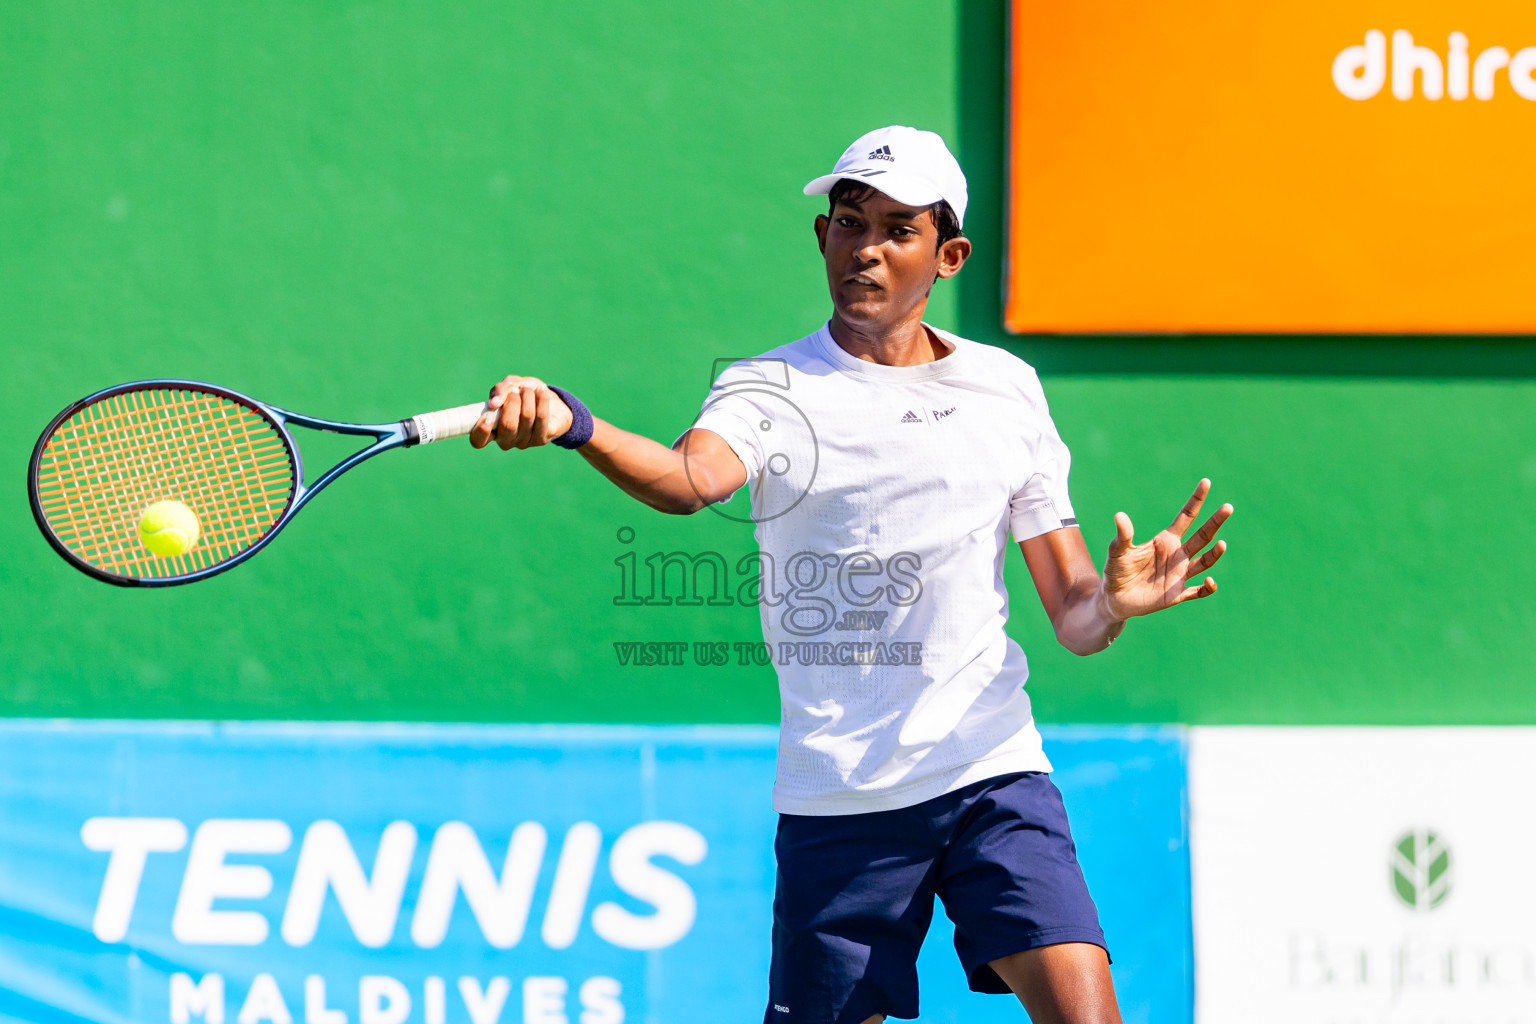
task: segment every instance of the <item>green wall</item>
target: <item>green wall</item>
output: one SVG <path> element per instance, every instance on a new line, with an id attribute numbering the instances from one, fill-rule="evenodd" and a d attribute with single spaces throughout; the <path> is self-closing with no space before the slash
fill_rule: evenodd
<path id="1" fill-rule="evenodd" d="M 68 401 L 118 380 L 171 375 L 214 380 L 291 409 L 371 421 L 473 400 L 505 372 L 534 373 L 577 390 L 601 416 L 668 442 L 693 419 L 716 358 L 750 355 L 813 330 L 828 307 L 809 222 L 820 207 L 798 191 L 864 129 L 893 121 L 937 129 L 954 143 L 973 183 L 968 228 L 980 255 L 931 305 L 932 322 L 1014 350 L 1040 367 L 1059 426 L 1074 451 L 1073 493 L 1092 548 L 1101 553 L 1121 507 L 1147 532 L 1162 526 L 1202 473 L 1237 507 L 1216 599 L 1133 625 L 1111 651 L 1082 661 L 1056 647 L 1017 553 L 1009 554 L 1015 633 L 1033 657 L 1036 710 L 1045 721 L 1536 722 L 1536 608 L 1522 583 L 1536 576 L 1536 550 L 1523 539 L 1536 491 L 1536 350 L 1524 339 L 1008 338 L 999 325 L 1004 12 L 1000 2 L 893 2 L 851 19 L 816 4 L 458 4 L 8 4 L 0 44 L 0 459 L 12 483 L 0 493 L 0 715 L 576 721 L 776 721 L 770 669 L 619 667 L 615 640 L 755 640 L 755 608 L 614 607 L 625 552 L 751 550 L 750 529 L 712 515 L 668 519 L 631 502 L 566 451 L 472 452 L 467 445 L 392 454 L 347 477 L 253 562 L 203 585 L 152 592 L 119 591 L 68 570 L 35 533 L 21 481 L 35 433 Z M 345 449 L 316 434 L 312 460 L 323 465 Z"/>

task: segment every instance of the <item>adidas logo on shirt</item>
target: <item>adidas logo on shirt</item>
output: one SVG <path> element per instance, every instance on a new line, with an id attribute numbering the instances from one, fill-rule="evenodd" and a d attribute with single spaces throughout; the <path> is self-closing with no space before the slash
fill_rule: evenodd
<path id="1" fill-rule="evenodd" d="M 867 155 L 867 159 L 878 160 L 894 161 L 894 156 L 892 155 L 888 145 L 884 145 Z"/>
<path id="2" fill-rule="evenodd" d="M 899 422 L 904 423 L 919 423 L 924 421 L 913 412 L 909 410 L 902 418 Z"/>

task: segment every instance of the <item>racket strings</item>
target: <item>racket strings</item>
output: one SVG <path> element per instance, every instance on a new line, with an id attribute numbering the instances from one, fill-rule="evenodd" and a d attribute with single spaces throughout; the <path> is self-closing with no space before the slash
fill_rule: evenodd
<path id="1" fill-rule="evenodd" d="M 159 388 L 114 394 L 83 408 L 58 426 L 44 447 L 38 466 L 37 492 L 44 516 L 57 539 L 77 557 L 104 571 L 131 578 L 161 578 L 184 575 L 219 564 L 247 549 L 269 531 L 291 501 L 294 475 L 293 459 L 281 434 L 265 417 L 241 403 L 211 393 Z M 143 546 L 137 530 L 146 506 L 168 498 L 185 503 L 199 519 L 200 539 L 188 553 L 167 558 L 156 557 Z"/>

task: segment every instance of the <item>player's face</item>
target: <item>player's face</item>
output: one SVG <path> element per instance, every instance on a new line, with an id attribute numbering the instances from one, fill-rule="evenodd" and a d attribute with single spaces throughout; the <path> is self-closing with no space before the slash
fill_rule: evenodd
<path id="1" fill-rule="evenodd" d="M 878 192 L 861 201 L 838 201 L 829 216 L 817 216 L 815 227 L 826 268 L 830 293 L 839 317 L 848 324 L 874 327 L 893 326 L 921 314 L 935 278 L 957 273 L 970 247 L 963 239 L 953 239 L 940 249 L 933 215 L 927 208 L 904 205 Z"/>

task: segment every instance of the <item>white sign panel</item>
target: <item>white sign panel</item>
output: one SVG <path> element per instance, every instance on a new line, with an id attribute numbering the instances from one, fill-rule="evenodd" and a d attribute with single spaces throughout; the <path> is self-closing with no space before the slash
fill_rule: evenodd
<path id="1" fill-rule="evenodd" d="M 1198 1024 L 1536 1024 L 1536 728 L 1254 728 L 1210 727 L 1191 730 L 1189 781 Z"/>

